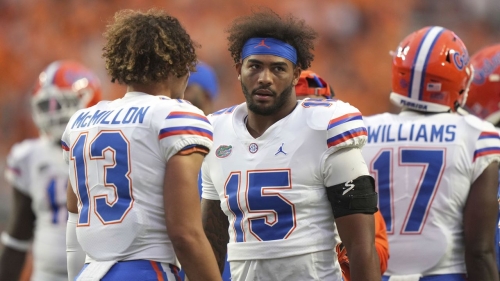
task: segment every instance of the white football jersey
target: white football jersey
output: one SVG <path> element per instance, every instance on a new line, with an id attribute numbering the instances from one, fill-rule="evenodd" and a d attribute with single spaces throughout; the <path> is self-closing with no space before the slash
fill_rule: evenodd
<path id="1" fill-rule="evenodd" d="M 490 163 L 500 160 L 500 138 L 492 125 L 473 116 L 446 113 L 426 115 L 408 111 L 397 115 L 386 113 L 364 118 L 368 131 L 368 143 L 363 149 L 363 154 L 376 183 L 379 199 L 379 208 L 386 222 L 390 252 L 386 275 L 396 275 L 419 274 L 426 275 L 456 273 L 465 273 L 463 223 L 463 210 L 472 184 Z"/>
<path id="2" fill-rule="evenodd" d="M 68 166 L 61 157 L 57 157 L 60 153 L 60 147 L 45 138 L 41 138 L 26 140 L 13 146 L 7 160 L 7 169 L 5 173 L 7 181 L 15 188 L 32 199 L 32 209 L 36 217 L 34 233 L 33 252 L 34 269 L 31 280 L 56 280 L 67 279 L 66 262 L 66 223 L 67 219 L 66 198 L 66 190 L 68 179 Z"/>
<path id="3" fill-rule="evenodd" d="M 173 264 L 177 264 L 175 254 L 165 226 L 163 198 L 169 194 L 163 194 L 164 173 L 168 159 L 183 150 L 198 146 L 205 147 L 208 152 L 212 145 L 212 127 L 202 111 L 183 100 L 129 91 L 123 98 L 112 101 L 103 101 L 90 108 L 80 110 L 70 119 L 62 140 L 64 158 L 69 162 L 70 179 L 73 189 L 79 200 L 79 217 L 77 225 L 77 238 L 89 258 L 97 261 L 144 259 Z"/>
<path id="4" fill-rule="evenodd" d="M 345 102 L 329 100 L 309 100 L 300 101 L 291 113 L 268 128 L 262 136 L 254 138 L 247 132 L 245 121 L 248 111 L 245 103 L 209 115 L 209 119 L 214 127 L 214 148 L 205 159 L 202 169 L 203 191 L 202 197 L 211 200 L 220 200 L 222 209 L 229 219 L 228 261 L 280 258 L 333 249 L 335 228 L 331 205 L 327 197 L 325 186 L 329 186 L 328 179 L 334 177 L 325 160 L 338 149 L 349 147 L 362 147 L 366 140 L 366 130 L 358 110 Z"/>

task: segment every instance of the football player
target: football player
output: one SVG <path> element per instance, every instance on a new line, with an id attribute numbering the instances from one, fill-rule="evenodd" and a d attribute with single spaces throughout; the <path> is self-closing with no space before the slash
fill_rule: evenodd
<path id="1" fill-rule="evenodd" d="M 475 69 L 474 78 L 471 84 L 466 104 L 468 111 L 477 116 L 491 123 L 496 127 L 497 131 L 500 131 L 500 43 L 483 48 L 471 57 L 471 63 Z M 499 220 L 496 236 L 496 254 L 497 266 L 500 270 L 500 222 Z M 497 197 L 500 203 L 500 183 L 499 186 L 499 192 Z M 499 219 L 500 217 L 500 208 L 499 210 Z"/>
<path id="2" fill-rule="evenodd" d="M 13 188 L 12 210 L 7 230 L 0 235 L 5 248 L 0 258 L 0 280 L 4 281 L 17 280 L 33 237 L 33 269 L 31 280 L 45 280 L 50 281 L 67 280 L 65 241 L 67 215 L 66 204 L 66 189 L 68 178 L 68 167 L 60 155 L 60 138 L 69 119 L 77 110 L 96 104 L 101 99 L 101 89 L 97 76 L 77 61 L 62 60 L 53 62 L 40 73 L 31 101 L 33 118 L 40 132 L 39 138 L 26 140 L 13 146 L 7 160 L 6 179 Z"/>
<path id="3" fill-rule="evenodd" d="M 358 109 L 340 101 L 296 101 L 295 89 L 301 70 L 309 67 L 313 57 L 311 52 L 316 32 L 303 21 L 291 15 L 282 18 L 271 10 L 263 9 L 235 20 L 228 30 L 229 47 L 246 102 L 214 113 L 209 118 L 214 127 L 214 148 L 205 159 L 202 169 L 203 188 L 202 203 L 204 228 L 215 252 L 222 272 L 226 250 L 231 267 L 232 280 L 240 281 L 245 280 L 341 280 L 342 276 L 335 252 L 334 232 L 336 227 L 350 257 L 352 280 L 380 280 L 380 271 L 374 243 L 374 227 L 373 214 L 377 209 L 377 199 L 372 179 L 361 154 L 361 148 L 366 141 L 366 131 Z"/>
<path id="4" fill-rule="evenodd" d="M 368 142 L 362 152 L 375 180 L 379 196 L 379 207 L 386 223 L 391 256 L 383 280 L 465 280 L 498 280 L 494 254 L 494 229 L 497 219 L 498 204 L 496 200 L 498 181 L 498 163 L 500 159 L 500 138 L 492 125 L 466 113 L 461 107 L 465 101 L 473 73 L 466 47 L 454 32 L 439 26 L 429 26 L 413 32 L 401 41 L 392 59 L 392 92 L 389 99 L 403 110 L 398 114 L 385 113 L 363 118 L 368 130 Z"/>
<path id="5" fill-rule="evenodd" d="M 322 100 L 334 98 L 335 94 L 331 86 L 322 78 L 314 72 L 310 70 L 303 70 L 295 87 L 297 99 L 300 100 L 307 98 L 318 99 Z M 379 258 L 381 274 L 383 274 L 387 268 L 387 264 L 389 257 L 389 249 L 386 230 L 386 226 L 383 218 L 380 212 L 378 211 L 374 214 L 375 226 L 375 247 Z M 338 259 L 342 270 L 344 281 L 350 281 L 350 274 L 349 261 L 346 250 L 341 241 L 338 241 L 336 248 Z"/>
<path id="6" fill-rule="evenodd" d="M 72 116 L 62 137 L 63 156 L 69 164 L 68 208 L 69 212 L 67 242 L 69 248 L 80 244 L 87 256 L 85 265 L 77 278 L 81 280 L 100 280 L 107 281 L 130 280 L 178 280 L 179 261 L 190 280 L 221 280 L 213 252 L 202 228 L 197 178 L 204 157 L 212 147 L 212 127 L 201 110 L 182 99 L 190 71 L 194 70 L 196 62 L 195 44 L 176 18 L 156 9 L 152 9 L 146 12 L 123 10 L 116 13 L 114 19 L 105 32 L 106 41 L 103 55 L 108 73 L 114 81 L 126 86 L 126 93 L 122 98 L 111 101 L 103 101 L 92 107 L 79 111 Z M 82 265 L 72 261 L 69 254 L 70 280 Z"/>

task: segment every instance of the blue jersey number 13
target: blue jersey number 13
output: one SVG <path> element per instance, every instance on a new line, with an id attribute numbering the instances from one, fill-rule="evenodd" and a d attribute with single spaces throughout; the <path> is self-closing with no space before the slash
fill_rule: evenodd
<path id="1" fill-rule="evenodd" d="M 78 225 L 90 225 L 90 211 L 92 208 L 92 204 L 95 204 L 94 211 L 103 224 L 120 223 L 133 205 L 131 180 L 129 175 L 130 171 L 129 143 L 120 131 L 101 131 L 93 140 L 89 140 L 87 133 L 82 133 L 77 139 L 71 150 L 70 155 L 75 164 L 77 191 L 77 196 L 81 204 L 79 215 Z M 88 171 L 96 173 L 97 168 L 103 164 L 104 174 L 104 185 L 105 187 L 114 189 L 114 198 L 111 202 L 107 195 L 95 195 L 91 199 L 88 183 Z M 104 164 L 98 163 L 105 161 L 112 164 Z M 88 145 L 90 149 L 86 149 Z"/>

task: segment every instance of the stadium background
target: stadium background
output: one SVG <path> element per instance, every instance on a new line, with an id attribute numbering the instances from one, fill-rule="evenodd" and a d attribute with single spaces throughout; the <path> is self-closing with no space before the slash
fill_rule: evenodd
<path id="1" fill-rule="evenodd" d="M 246 14 L 260 5 L 264 5 L 281 14 L 291 13 L 304 20 L 319 32 L 315 53 L 315 59 L 311 68 L 332 84 L 337 97 L 355 105 L 366 115 L 394 110 L 389 103 L 391 59 L 389 53 L 405 35 L 412 31 L 428 25 L 440 25 L 454 31 L 467 44 L 470 55 L 489 44 L 500 42 L 500 1 L 496 0 L 331 0 L 284 0 L 280 1 L 258 0 L 83 0 L 0 0 L 0 171 L 5 169 L 5 158 L 12 144 L 38 134 L 31 119 L 29 103 L 30 92 L 39 72 L 52 61 L 60 59 L 76 59 L 95 71 L 101 79 L 105 99 L 114 99 L 123 95 L 125 88 L 111 83 L 105 72 L 101 51 L 104 42 L 102 35 L 106 25 L 116 11 L 125 8 L 146 10 L 153 7 L 164 9 L 179 19 L 195 41 L 203 46 L 198 51 L 199 58 L 213 66 L 217 73 L 220 84 L 220 94 L 215 103 L 215 110 L 244 101 L 227 47 L 225 29 L 236 16 Z M 0 178 L 0 232 L 4 229 L 10 206 L 10 189 L 6 186 L 2 171 Z"/>

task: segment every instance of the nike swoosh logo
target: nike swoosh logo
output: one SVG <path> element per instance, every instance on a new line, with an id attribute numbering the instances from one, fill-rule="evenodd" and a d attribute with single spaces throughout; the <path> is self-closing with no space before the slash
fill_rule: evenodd
<path id="1" fill-rule="evenodd" d="M 345 187 L 349 187 L 341 194 L 344 195 L 355 187 L 355 186 L 356 185 L 352 184 L 352 180 L 350 181 L 345 183 Z"/>

